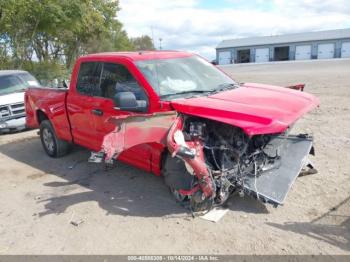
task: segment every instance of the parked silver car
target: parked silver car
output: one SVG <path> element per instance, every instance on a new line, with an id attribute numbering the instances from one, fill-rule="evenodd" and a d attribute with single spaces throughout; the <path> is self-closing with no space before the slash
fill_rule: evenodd
<path id="1" fill-rule="evenodd" d="M 29 73 L 25 71 L 15 70 L 1 70 L 0 73 L 0 133 L 3 133 L 12 131 L 16 131 L 25 129 L 25 119 L 24 96 L 24 91 L 30 86 L 40 86 L 39 82 Z"/>

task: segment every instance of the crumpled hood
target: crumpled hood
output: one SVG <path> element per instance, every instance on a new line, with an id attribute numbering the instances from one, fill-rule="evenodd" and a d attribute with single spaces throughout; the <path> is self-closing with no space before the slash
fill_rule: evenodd
<path id="1" fill-rule="evenodd" d="M 176 111 L 187 114 L 214 120 L 242 128 L 248 135 L 279 133 L 284 131 L 292 124 L 303 115 L 317 106 L 319 102 L 317 98 L 310 94 L 286 88 L 261 84 L 251 83 L 246 83 L 239 88 L 222 92 L 207 96 L 185 99 L 174 100 L 170 103 Z"/>
<path id="2" fill-rule="evenodd" d="M 0 105 L 5 105 L 24 102 L 24 92 L 16 92 L 18 93 L 13 93 L 4 95 L 0 95 Z"/>

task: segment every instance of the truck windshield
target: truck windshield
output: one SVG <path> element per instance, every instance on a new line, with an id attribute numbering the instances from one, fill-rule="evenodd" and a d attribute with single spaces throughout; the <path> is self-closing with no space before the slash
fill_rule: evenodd
<path id="1" fill-rule="evenodd" d="M 229 77 L 214 66 L 198 56 L 190 56 L 192 57 L 165 59 L 149 60 L 136 62 L 136 65 L 161 99 L 165 100 L 182 97 L 195 94 L 215 92 L 230 88 L 234 88 L 239 85 Z"/>

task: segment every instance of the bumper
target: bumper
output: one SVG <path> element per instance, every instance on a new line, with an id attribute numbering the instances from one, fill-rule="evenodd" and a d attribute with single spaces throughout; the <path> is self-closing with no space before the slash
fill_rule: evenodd
<path id="1" fill-rule="evenodd" d="M 26 123 L 25 116 L 22 117 L 8 120 L 4 121 L 0 120 L 0 133 L 4 133 L 12 131 L 20 131 L 25 129 L 26 127 Z"/>

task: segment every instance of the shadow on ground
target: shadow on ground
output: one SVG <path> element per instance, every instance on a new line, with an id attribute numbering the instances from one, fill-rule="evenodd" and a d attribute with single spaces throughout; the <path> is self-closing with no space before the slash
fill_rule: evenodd
<path id="1" fill-rule="evenodd" d="M 172 214 L 183 214 L 184 210 L 174 202 L 169 193 L 167 188 L 163 183 L 162 178 L 158 177 L 124 164 L 118 163 L 117 167 L 108 171 L 103 170 L 102 165 L 87 162 L 89 155 L 89 151 L 79 147 L 75 147 L 71 153 L 65 157 L 54 159 L 47 156 L 42 149 L 39 138 L 34 138 L 0 146 L 0 152 L 15 160 L 23 163 L 37 169 L 32 171 L 25 172 L 28 179 L 35 179 L 37 183 L 41 183 L 45 188 L 40 192 L 36 192 L 36 194 L 42 194 L 38 202 L 44 203 L 45 211 L 38 214 L 41 216 L 52 214 L 63 213 L 69 207 L 79 203 L 94 201 L 109 214 L 115 214 L 147 217 L 152 216 L 162 216 Z"/>
<path id="2" fill-rule="evenodd" d="M 275 227 L 279 229 L 296 233 L 308 236 L 320 241 L 326 242 L 334 246 L 342 248 L 344 250 L 350 250 L 350 196 L 344 200 L 336 206 L 332 208 L 326 213 L 310 222 L 305 222 L 303 223 L 297 222 L 281 224 L 273 223 L 266 223 L 269 225 Z"/>
<path id="3" fill-rule="evenodd" d="M 45 195 L 38 201 L 44 204 L 45 210 L 38 215 L 42 216 L 65 212 L 68 207 L 80 203 L 94 201 L 109 214 L 115 214 L 129 216 L 151 217 L 172 216 L 189 216 L 186 209 L 177 204 L 169 192 L 163 181 L 162 177 L 158 177 L 119 162 L 114 169 L 107 171 L 103 170 L 102 165 L 87 162 L 89 155 L 89 151 L 79 147 L 75 147 L 71 153 L 65 157 L 56 159 L 50 158 L 44 153 L 38 138 L 33 138 L 27 140 L 6 144 L 0 146 L 0 152 L 15 160 L 23 163 L 39 170 L 39 172 L 33 173 L 28 172 L 27 179 L 37 179 L 38 184 L 40 182 L 39 178 L 50 176 L 47 182 L 43 182 L 44 186 L 52 189 L 50 195 Z M 267 213 L 266 207 L 249 198 L 243 198 L 235 197 L 229 201 L 229 209 L 244 211 L 252 213 Z M 51 176 L 59 177 L 58 180 Z"/>

